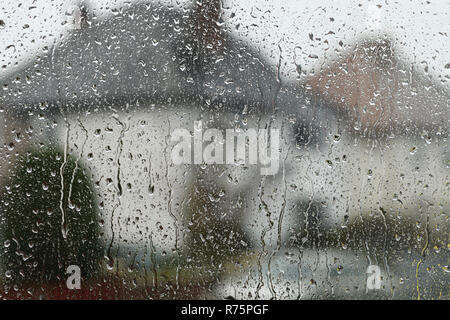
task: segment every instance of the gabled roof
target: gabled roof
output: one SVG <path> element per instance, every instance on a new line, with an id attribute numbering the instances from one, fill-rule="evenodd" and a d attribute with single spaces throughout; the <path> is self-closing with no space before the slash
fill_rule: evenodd
<path id="1" fill-rule="evenodd" d="M 136 4 L 112 17 L 102 20 L 93 20 L 88 23 L 83 23 L 81 29 L 72 31 L 70 35 L 58 45 L 48 49 L 47 53 L 36 58 L 35 62 L 16 74 L 0 81 L 5 90 L 0 92 L 0 101 L 7 108 L 16 107 L 18 112 L 41 105 L 43 109 L 51 109 L 56 105 L 63 105 L 70 111 L 77 112 L 83 105 L 86 109 L 95 105 L 119 102 L 181 100 L 185 101 L 194 99 L 229 101 L 238 100 L 244 103 L 262 104 L 265 100 L 263 96 L 271 95 L 276 88 L 276 74 L 264 61 L 260 55 L 226 33 L 221 31 L 220 37 L 211 37 L 211 29 L 207 32 L 199 31 L 198 14 L 194 9 L 194 14 L 153 4 Z"/>
<path id="2" fill-rule="evenodd" d="M 320 95 L 327 101 L 335 105 L 336 109 L 345 114 L 351 119 L 352 126 L 358 131 L 365 132 L 386 133 L 418 131 L 436 132 L 450 126 L 450 94 L 445 89 L 424 74 L 416 70 L 409 64 L 399 58 L 390 40 L 386 37 L 379 39 L 365 39 L 353 46 L 351 50 L 343 53 L 338 61 L 328 66 L 321 72 L 310 79 L 308 83 L 316 93 Z"/>

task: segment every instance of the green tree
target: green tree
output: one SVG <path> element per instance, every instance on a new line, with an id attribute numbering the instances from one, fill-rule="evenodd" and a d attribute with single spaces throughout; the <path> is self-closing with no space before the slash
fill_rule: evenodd
<path id="1" fill-rule="evenodd" d="M 100 268 L 100 261 L 103 251 L 99 236 L 98 211 L 87 170 L 71 156 L 67 156 L 65 162 L 63 153 L 49 146 L 40 150 L 29 152 L 18 157 L 15 168 L 11 170 L 6 186 L 4 185 L 0 193 L 0 213 L 1 217 L 0 230 L 2 253 L 1 257 L 3 276 L 7 284 L 45 284 L 57 282 L 67 278 L 66 270 L 72 264 L 80 266 L 82 279 L 92 277 Z"/>

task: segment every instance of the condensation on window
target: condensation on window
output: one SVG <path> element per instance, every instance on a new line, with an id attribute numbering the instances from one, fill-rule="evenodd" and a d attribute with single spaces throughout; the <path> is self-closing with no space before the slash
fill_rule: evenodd
<path id="1" fill-rule="evenodd" d="M 385 1 L 238 1 L 234 0 L 134 1 L 81 0 L 41 2 L 23 0 L 0 3 L 0 299 L 449 299 L 450 121 L 450 48 L 448 39 L 450 4 L 446 1 L 389 2 Z"/>

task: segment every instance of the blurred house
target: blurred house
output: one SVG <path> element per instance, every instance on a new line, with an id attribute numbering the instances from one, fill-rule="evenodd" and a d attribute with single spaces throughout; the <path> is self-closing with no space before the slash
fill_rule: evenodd
<path id="1" fill-rule="evenodd" d="M 413 217 L 418 221 L 424 221 L 427 214 L 433 212 L 432 222 L 445 225 L 446 213 L 450 206 L 448 133 L 450 117 L 449 100 L 450 94 L 426 73 L 426 66 L 423 71 L 415 70 L 398 56 L 392 43 L 386 38 L 373 39 L 363 39 L 347 51 L 341 53 L 338 58 L 302 84 L 304 90 L 303 99 L 299 99 L 299 107 L 307 108 L 314 125 L 298 128 L 292 132 L 295 139 L 284 139 L 288 142 L 283 153 L 285 174 L 267 178 L 265 184 L 248 195 L 248 214 L 244 216 L 243 225 L 255 244 L 270 251 L 277 247 L 279 236 L 283 244 L 317 242 L 317 236 L 333 230 L 337 230 L 362 217 L 381 215 Z M 302 145 L 297 144 L 299 136 L 295 133 L 316 130 L 307 135 Z M 260 199 L 261 189 L 266 196 Z"/>
<path id="2" fill-rule="evenodd" d="M 255 200 L 239 194 L 248 189 L 256 192 L 262 178 L 257 167 L 235 166 L 174 166 L 170 158 L 172 143 L 169 136 L 174 129 L 185 128 L 194 132 L 194 121 L 202 119 L 204 128 L 234 129 L 277 127 L 282 129 L 283 150 L 281 156 L 285 157 L 291 144 L 313 149 L 318 145 L 326 112 L 319 109 L 300 108 L 307 98 L 303 88 L 280 83 L 276 68 L 269 66 L 259 54 L 234 38 L 222 27 L 220 2 L 211 0 L 196 4 L 188 10 L 161 6 L 152 2 L 129 5 L 117 11 L 115 15 L 101 20 L 92 15 L 86 5 L 82 8 L 81 29 L 75 29 L 58 43 L 42 52 L 33 63 L 14 75 L 0 80 L 4 89 L 0 95 L 5 125 L 3 159 L 11 159 L 7 156 L 31 145 L 54 144 L 61 146 L 63 152 L 75 155 L 90 170 L 97 192 L 98 204 L 103 213 L 101 219 L 110 251 L 126 255 L 138 246 L 149 257 L 152 252 L 164 257 L 178 252 L 184 241 L 195 233 L 200 246 L 204 239 L 213 248 L 220 243 L 232 248 L 235 244 L 227 244 L 237 231 L 234 227 L 247 211 L 241 205 Z M 8 175 L 12 162 L 9 166 L 3 165 L 2 175 Z"/>
<path id="3" fill-rule="evenodd" d="M 435 206 L 433 210 L 442 219 L 450 205 L 450 195 L 448 186 L 450 150 L 447 143 L 450 124 L 450 93 L 429 75 L 426 61 L 421 64 L 421 70 L 416 70 L 399 56 L 388 37 L 376 39 L 363 39 L 338 57 L 337 61 L 330 64 L 306 83 L 313 91 L 335 107 L 339 114 L 347 119 L 345 125 L 340 128 L 339 140 L 330 151 L 329 158 L 335 164 L 328 180 L 338 182 L 334 192 L 335 204 L 329 202 L 332 209 L 352 217 L 376 212 L 381 208 L 391 212 L 410 214 L 420 217 L 422 207 Z"/>
<path id="4" fill-rule="evenodd" d="M 448 292 L 434 279 L 446 277 L 443 272 L 430 273 L 448 260 L 448 254 L 442 252 L 448 241 L 448 211 L 450 207 L 448 130 L 450 122 L 449 93 L 423 71 L 414 70 L 397 55 L 391 42 L 386 39 L 363 39 L 302 85 L 305 89 L 304 98 L 299 106 L 308 108 L 315 125 L 293 130 L 294 139 L 283 146 L 283 174 L 265 178 L 258 188 L 248 189 L 246 213 L 242 224 L 257 249 L 254 261 L 240 265 L 234 273 L 224 276 L 215 286 L 213 297 L 245 299 L 273 298 L 284 299 L 340 299 L 344 298 L 385 299 L 413 297 L 417 294 L 420 280 L 421 292 L 433 297 L 433 292 Z M 380 265 L 383 273 L 383 287 L 370 293 L 365 286 L 367 266 L 371 264 Z M 317 131 L 300 144 L 296 133 L 313 129 Z M 432 255 L 427 248 L 432 248 L 437 254 Z"/>

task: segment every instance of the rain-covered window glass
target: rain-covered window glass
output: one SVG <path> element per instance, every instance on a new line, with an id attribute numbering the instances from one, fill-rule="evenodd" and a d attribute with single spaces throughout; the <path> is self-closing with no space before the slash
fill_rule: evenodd
<path id="1" fill-rule="evenodd" d="M 449 1 L 343 1 L 131 0 L 1 1 L 0 6 L 0 299 L 187 299 L 449 299 L 450 125 L 450 70 Z"/>

